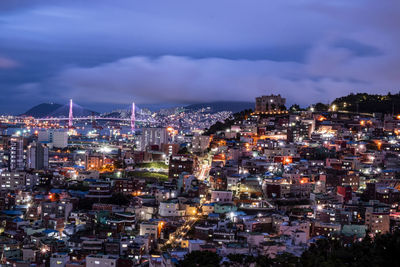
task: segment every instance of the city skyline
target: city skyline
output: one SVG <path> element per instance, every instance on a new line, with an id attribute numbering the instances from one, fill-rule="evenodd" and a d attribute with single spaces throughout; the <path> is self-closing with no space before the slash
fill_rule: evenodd
<path id="1" fill-rule="evenodd" d="M 264 0 L 143 1 L 135 0 L 1 0 L 0 6 L 0 266 L 37 267 L 183 267 L 235 266 L 239 267 L 394 266 L 400 246 L 400 38 L 400 0 L 344 0 L 329 1 L 311 0 L 268 1 Z"/>
<path id="2" fill-rule="evenodd" d="M 2 18 L 0 42 L 0 89 L 5 96 L 0 101 L 0 112 L 17 113 L 42 102 L 53 102 L 64 103 L 70 98 L 78 99 L 81 104 L 102 111 L 107 107 L 125 106 L 133 101 L 137 103 L 157 103 L 184 104 L 225 100 L 230 101 L 253 101 L 257 95 L 284 93 L 289 104 L 296 103 L 305 106 L 319 101 L 326 103 L 337 97 L 353 92 L 379 93 L 398 92 L 398 64 L 399 60 L 397 27 L 400 23 L 395 13 L 400 4 L 394 0 L 381 3 L 373 1 L 337 1 L 323 4 L 316 1 L 289 1 L 285 3 L 256 1 L 250 6 L 247 1 L 229 1 L 190 3 L 183 1 L 174 1 L 170 3 L 127 1 L 118 1 L 112 5 L 107 1 L 96 1 L 96 8 L 91 4 L 81 1 L 20 1 L 0 2 L 0 14 Z"/>

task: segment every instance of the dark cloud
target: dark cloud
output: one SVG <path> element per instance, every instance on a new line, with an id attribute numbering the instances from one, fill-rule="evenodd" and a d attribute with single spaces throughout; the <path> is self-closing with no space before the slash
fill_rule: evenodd
<path id="1" fill-rule="evenodd" d="M 112 101 L 116 103 L 126 103 L 130 101 L 145 102 L 174 102 L 189 103 L 202 101 L 225 100 L 252 100 L 260 94 L 281 93 L 286 95 L 291 102 L 298 102 L 304 105 L 316 101 L 332 101 L 335 97 L 355 91 L 365 91 L 375 93 L 381 93 L 381 85 L 391 89 L 400 81 L 398 76 L 391 79 L 386 75 L 380 78 L 372 74 L 380 70 L 369 66 L 378 60 L 373 57 L 367 59 L 358 57 L 347 49 L 322 44 L 313 48 L 310 52 L 305 63 L 291 62 L 279 62 L 267 60 L 233 60 L 216 58 L 196 59 L 186 57 L 166 56 L 154 59 L 146 57 L 131 57 L 89 68 L 73 67 L 66 69 L 50 82 L 53 86 L 64 88 L 63 92 L 71 97 L 85 101 L 101 102 Z"/>
<path id="2" fill-rule="evenodd" d="M 381 93 L 398 91 L 400 62 L 398 27 L 400 23 L 400 2 L 396 0 L 375 1 L 371 0 L 337 1 L 297 0 L 281 1 L 248 0 L 192 1 L 176 0 L 163 2 L 150 0 L 146 1 L 122 0 L 115 1 L 101 0 L 93 1 L 71 0 L 48 1 L 40 0 L 16 0 L 12 1 L 0 1 L 0 54 L 0 91 L 9 96 L 6 101 L 0 100 L 1 111 L 24 111 L 27 101 L 39 102 L 50 101 L 62 102 L 73 96 L 78 102 L 122 104 L 132 102 L 164 102 L 183 103 L 216 100 L 251 100 L 257 95 L 267 93 L 282 93 L 291 101 L 305 105 L 315 101 L 329 101 L 338 96 L 354 91 L 361 91 Z"/>

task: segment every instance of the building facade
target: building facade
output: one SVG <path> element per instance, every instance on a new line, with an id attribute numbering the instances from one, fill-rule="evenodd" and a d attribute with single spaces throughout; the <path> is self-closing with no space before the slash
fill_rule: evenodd
<path id="1" fill-rule="evenodd" d="M 28 146 L 27 161 L 27 168 L 30 169 L 40 170 L 44 170 L 48 169 L 49 163 L 49 157 L 48 148 L 46 145 L 34 142 Z"/>
<path id="2" fill-rule="evenodd" d="M 257 113 L 274 111 L 275 110 L 283 110 L 283 106 L 285 105 L 286 101 L 286 99 L 281 97 L 280 94 L 276 95 L 271 95 L 265 96 L 261 96 L 256 98 L 255 112 Z"/>

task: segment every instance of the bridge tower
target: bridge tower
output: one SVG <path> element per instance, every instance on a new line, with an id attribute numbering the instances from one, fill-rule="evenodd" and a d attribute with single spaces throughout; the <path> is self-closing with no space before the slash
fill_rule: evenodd
<path id="1" fill-rule="evenodd" d="M 135 104 L 133 101 L 132 105 L 131 116 L 131 131 L 133 135 L 135 131 Z"/>
<path id="2" fill-rule="evenodd" d="M 70 99 L 69 108 L 68 126 L 70 129 L 73 125 L 73 103 L 72 99 Z"/>
<path id="3" fill-rule="evenodd" d="M 93 129 L 97 129 L 97 125 L 94 112 L 92 112 L 91 117 L 92 127 Z"/>

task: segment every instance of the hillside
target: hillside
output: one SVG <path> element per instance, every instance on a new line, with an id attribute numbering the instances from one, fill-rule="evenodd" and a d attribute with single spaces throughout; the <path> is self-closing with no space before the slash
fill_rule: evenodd
<path id="1" fill-rule="evenodd" d="M 337 110 L 341 110 L 354 112 L 369 113 L 381 113 L 388 114 L 394 112 L 396 114 L 400 113 L 400 93 L 396 94 L 378 95 L 377 93 L 376 95 L 364 93 L 359 93 L 357 94 L 350 94 L 346 96 L 335 99 L 332 103 L 337 106 Z"/>
<path id="2" fill-rule="evenodd" d="M 53 103 L 43 103 L 33 107 L 21 115 L 31 116 L 36 117 L 45 117 L 54 112 L 58 109 L 62 107 L 62 105 L 61 104 Z"/>
<path id="3" fill-rule="evenodd" d="M 51 117 L 67 117 L 69 113 L 69 106 L 67 105 L 63 105 L 55 103 L 43 103 L 33 107 L 21 115 L 24 116 L 31 116 L 36 118 Z M 99 113 L 94 111 L 83 108 L 77 105 L 73 105 L 73 113 L 74 117 L 89 116 L 93 115 L 98 115 Z"/>
<path id="4" fill-rule="evenodd" d="M 252 102 L 232 101 L 221 101 L 217 102 L 204 103 L 192 104 L 185 107 L 185 109 L 190 110 L 196 110 L 204 108 L 209 110 L 210 112 L 231 111 L 234 113 L 242 111 L 248 109 L 254 109 L 254 105 L 256 105 Z"/>

